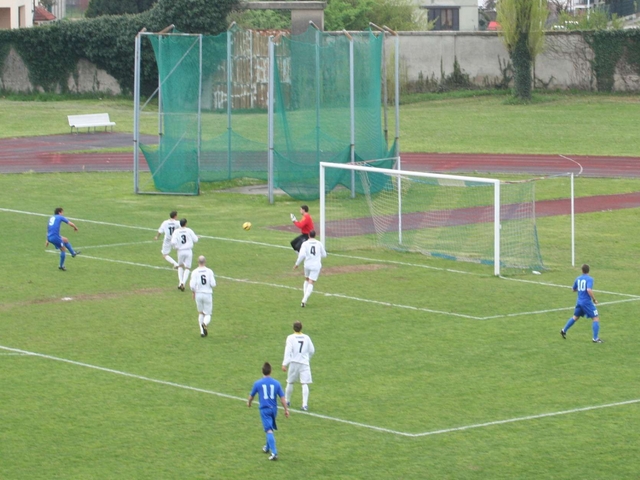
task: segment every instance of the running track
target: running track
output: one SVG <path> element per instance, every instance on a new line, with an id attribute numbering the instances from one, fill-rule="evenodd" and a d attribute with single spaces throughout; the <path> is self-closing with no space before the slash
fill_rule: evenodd
<path id="1" fill-rule="evenodd" d="M 79 150 L 86 151 L 112 148 L 131 147 L 133 143 L 131 134 L 101 132 L 0 139 L 0 173 L 103 171 L 133 171 L 133 153 L 70 153 Z M 409 153 L 408 153 L 403 153 L 401 157 L 403 170 L 426 171 L 440 173 L 476 172 L 483 173 L 522 173 L 538 175 L 552 175 L 572 172 L 578 174 L 582 165 L 582 176 L 593 177 L 627 177 L 640 178 L 640 157 L 602 157 L 546 155 Z M 140 140 L 145 144 L 157 144 L 157 136 L 143 135 Z M 146 169 L 146 163 L 142 160 L 142 164 Z"/>
<path id="2" fill-rule="evenodd" d="M 129 147 L 133 145 L 132 134 L 101 132 L 45 136 L 0 139 L 0 173 L 107 171 L 133 171 L 133 153 L 71 153 L 78 150 L 87 151 L 114 148 Z M 403 170 L 424 171 L 440 173 L 474 172 L 492 174 L 502 173 L 544 175 L 564 174 L 572 172 L 586 177 L 627 178 L 640 178 L 640 157 L 609 157 L 548 155 L 405 153 L 401 157 Z M 636 193 L 577 198 L 576 203 L 576 214 L 614 209 L 640 207 L 640 192 Z M 536 202 L 536 212 L 538 216 L 567 214 L 567 206 L 559 201 Z M 157 136 L 141 136 L 142 144 L 157 144 Z M 146 169 L 146 163 L 141 155 L 141 168 Z"/>

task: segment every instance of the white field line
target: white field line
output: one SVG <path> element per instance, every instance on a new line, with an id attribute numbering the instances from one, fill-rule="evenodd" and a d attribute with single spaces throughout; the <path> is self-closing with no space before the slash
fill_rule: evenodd
<path id="1" fill-rule="evenodd" d="M 150 240 L 148 241 L 131 242 L 125 243 L 109 244 L 90 246 L 82 245 L 82 250 L 90 249 L 103 248 L 117 247 L 126 246 L 146 244 L 153 243 L 158 243 L 154 240 Z"/>
<path id="2" fill-rule="evenodd" d="M 561 285 L 545 282 L 534 281 L 523 279 L 506 277 L 500 276 L 501 279 L 518 282 L 527 283 L 558 288 L 565 288 L 572 289 L 572 286 L 566 285 Z M 630 297 L 640 299 L 640 296 L 631 294 L 620 293 L 601 290 L 593 290 L 601 293 L 622 296 Z"/>
<path id="3" fill-rule="evenodd" d="M 335 297 L 372 304 L 390 307 L 443 315 L 464 318 L 474 320 L 487 320 L 520 316 L 535 315 L 561 311 L 573 310 L 575 306 L 562 307 L 551 309 L 486 316 L 482 317 L 432 309 L 388 302 L 366 299 L 338 293 L 331 293 L 314 290 L 314 294 L 322 295 L 326 297 Z M 135 262 L 100 257 L 81 254 L 78 258 L 84 258 L 160 270 L 174 270 L 168 267 L 157 266 Z M 219 275 L 216 275 L 217 278 L 242 283 L 265 286 L 296 291 L 300 290 L 299 288 L 286 285 L 237 278 Z M 640 300 L 640 297 L 632 297 L 634 298 L 609 302 L 602 302 L 598 305 L 609 305 Z M 47 250 L 46 253 L 57 254 L 56 251 Z"/>
<path id="4" fill-rule="evenodd" d="M 560 411 L 528 416 L 483 423 L 432 431 L 416 434 L 408 435 L 414 437 L 421 437 L 467 430 L 472 429 L 506 424 L 524 421 L 534 420 L 544 418 L 571 414 L 601 409 L 640 403 L 640 399 L 631 400 L 592 406 Z"/>
<path id="5" fill-rule="evenodd" d="M 336 297 L 373 304 L 392 307 L 445 315 L 477 320 L 481 320 L 483 318 L 474 316 L 419 307 L 372 300 L 340 294 L 328 293 L 322 292 L 318 290 L 314 290 L 314 294 L 317 294 L 329 297 Z M 301 288 L 279 284 L 229 277 L 216 274 L 216 278 L 242 283 L 266 286 L 276 288 L 287 289 L 300 292 Z M 174 270 L 170 267 L 156 266 L 134 262 L 98 257 L 83 254 L 75 258 L 83 258 L 123 264 L 160 270 Z M 47 250 L 46 253 L 57 254 L 55 251 Z"/>
<path id="6" fill-rule="evenodd" d="M 216 396 L 224 398 L 246 402 L 248 399 L 210 390 L 203 389 L 180 384 L 173 382 L 165 381 L 112 369 L 66 359 L 49 355 L 32 352 L 0 345 L 0 348 L 17 354 L 37 357 L 69 364 L 136 379 L 154 383 Z M 333 421 L 398 435 L 412 436 L 412 434 L 383 428 L 328 416 L 292 409 L 298 413 Z"/>
<path id="7" fill-rule="evenodd" d="M 631 400 L 553 412 L 501 420 L 418 433 L 412 433 L 399 431 L 347 420 L 320 414 L 293 409 L 297 413 L 317 418 L 396 435 L 415 438 L 456 432 L 479 428 L 501 425 L 518 422 L 571 414 L 600 409 L 609 408 L 640 403 L 640 399 Z M 1 349 L 20 355 L 31 356 L 65 363 L 140 380 L 158 384 L 216 396 L 228 399 L 246 402 L 245 398 L 214 391 L 157 379 L 75 361 L 53 356 L 4 346 L 0 345 Z"/>
<path id="8" fill-rule="evenodd" d="M 480 276 L 490 276 L 490 275 L 468 272 L 452 269 L 435 267 L 421 264 L 416 264 L 404 262 L 338 254 L 332 254 L 332 256 L 382 263 L 386 263 L 421 268 L 425 268 L 440 271 L 462 274 Z M 273 248 L 288 249 L 291 247 L 280 245 L 276 245 L 267 243 L 202 235 L 198 237 L 216 240 L 257 245 Z M 157 229 L 145 227 L 120 224 L 68 217 L 72 220 L 88 223 L 157 232 Z M 515 281 L 559 288 L 571 288 L 570 286 L 564 285 L 559 285 L 546 282 L 518 279 L 500 276 L 501 279 Z M 12 209 L 0 208 L 0 211 L 36 216 L 49 217 L 52 215 L 16 210 Z M 640 296 L 630 294 L 611 292 L 598 290 L 593 291 L 615 295 L 626 296 L 640 299 Z M 535 312 L 526 312 L 519 314 L 513 314 L 503 315 L 501 317 L 517 315 L 527 315 L 533 313 L 543 313 L 561 310 L 565 308 Z M 493 318 L 500 318 L 500 316 L 494 317 L 475 317 L 471 316 L 470 318 L 478 319 Z M 436 311 L 430 311 L 433 313 L 440 313 Z M 567 310 L 574 307 L 566 307 Z"/>
<path id="9" fill-rule="evenodd" d="M 562 311 L 566 311 L 568 310 L 573 311 L 575 307 L 571 306 L 572 307 L 563 307 L 552 309 L 540 310 L 538 311 L 520 312 L 481 317 L 477 318 L 480 320 L 488 320 L 492 319 L 514 317 L 528 315 L 546 314 L 547 313 Z M 636 297 L 628 299 L 606 302 L 599 302 L 598 307 L 602 305 L 610 305 L 629 302 L 640 301 L 640 297 Z"/>

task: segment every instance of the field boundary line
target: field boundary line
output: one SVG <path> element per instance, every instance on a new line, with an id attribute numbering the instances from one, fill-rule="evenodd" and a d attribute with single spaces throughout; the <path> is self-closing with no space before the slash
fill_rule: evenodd
<path id="1" fill-rule="evenodd" d="M 356 256 L 341 254 L 336 254 L 328 252 L 333 256 L 352 259 L 408 266 L 468 275 L 489 277 L 492 275 L 438 267 L 421 264 L 416 264 L 405 262 Z M 286 249 L 290 249 L 290 246 L 272 244 L 264 242 L 258 242 L 254 241 L 202 235 L 197 235 L 202 238 L 238 243 L 263 246 L 273 248 Z M 66 217 L 72 220 L 88 223 L 149 231 L 158 231 L 154 228 L 135 226 L 83 219 L 75 217 Z M 45 214 L 4 208 L 0 208 L 0 211 L 36 216 L 46 217 L 50 217 L 50 214 Z"/>
<path id="2" fill-rule="evenodd" d="M 468 315 L 452 312 L 448 312 L 425 308 L 374 300 L 340 294 L 341 293 L 330 293 L 314 290 L 314 294 L 321 295 L 327 297 L 335 297 L 379 305 L 437 314 L 459 317 L 474 320 L 482 320 L 482 317 Z M 242 283 L 266 286 L 297 291 L 302 290 L 298 287 L 294 287 L 286 285 L 258 281 L 245 279 L 241 279 L 215 274 L 216 278 Z M 134 266 L 150 268 L 158 270 L 167 270 L 174 271 L 171 267 L 157 266 L 123 260 L 111 259 L 81 254 L 82 258 L 97 260 Z M 57 251 L 46 250 L 46 253 L 53 254 L 57 254 Z"/>
<path id="3" fill-rule="evenodd" d="M 415 438 L 458 432 L 474 429 L 551 417 L 578 413 L 606 408 L 610 408 L 640 403 L 640 399 L 630 400 L 546 413 L 481 423 L 417 433 L 409 433 L 342 419 L 325 415 L 293 409 L 297 414 L 303 414 L 313 417 L 396 435 Z M 0 345 L 1 349 L 21 355 L 31 356 L 87 368 L 166 386 L 212 395 L 228 399 L 246 402 L 245 398 L 205 389 L 157 379 L 99 366 L 53 356 Z"/>
<path id="4" fill-rule="evenodd" d="M 216 396 L 228 399 L 246 402 L 248 398 L 245 398 L 205 389 L 152 378 L 122 371 L 53 356 L 0 345 L 0 349 L 6 350 L 20 355 L 37 357 L 87 368 L 140 380 L 146 381 L 158 384 Z M 405 436 L 412 436 L 413 434 L 393 430 L 357 422 L 342 419 L 300 410 L 291 409 L 297 413 L 303 414 L 323 419 L 388 433 Z M 279 405 L 278 409 L 283 409 Z"/>
<path id="5" fill-rule="evenodd" d="M 549 313 L 560 311 L 568 310 L 572 311 L 575 309 L 575 305 L 570 307 L 561 307 L 552 309 L 540 310 L 538 311 L 520 312 L 481 317 L 478 317 L 479 320 L 487 320 L 500 318 L 517 317 L 515 316 L 533 315 Z M 611 305 L 630 302 L 639 301 L 640 297 L 636 297 L 632 298 L 607 302 L 599 302 L 598 307 L 602 305 Z"/>
<path id="6" fill-rule="evenodd" d="M 97 245 L 82 245 L 82 250 L 88 249 L 105 248 L 137 245 L 154 243 L 158 242 L 154 240 L 149 240 L 147 241 L 130 242 L 124 243 L 109 244 Z"/>
<path id="7" fill-rule="evenodd" d="M 559 288 L 572 289 L 572 286 L 568 285 L 561 285 L 547 282 L 543 282 L 524 279 L 513 278 L 500 276 L 500 278 L 505 280 L 524 283 L 537 284 L 535 285 L 549 286 Z M 640 299 L 639 295 L 630 294 L 614 292 L 599 290 L 595 289 L 594 291 L 605 294 L 630 297 Z"/>
<path id="8" fill-rule="evenodd" d="M 572 414 L 601 409 L 609 408 L 640 403 L 640 399 L 624 401 L 585 407 L 541 414 L 533 415 L 477 424 L 432 431 L 410 435 L 414 437 L 422 437 L 441 434 L 468 430 L 472 429 L 506 424 L 564 415 Z"/>
<path id="9" fill-rule="evenodd" d="M 572 311 L 576 306 L 559 307 L 552 309 L 522 312 L 509 313 L 482 317 L 438 310 L 377 300 L 368 299 L 337 293 L 331 293 L 314 290 L 314 294 L 321 295 L 327 297 L 333 297 L 390 307 L 411 310 L 456 317 L 480 321 L 529 315 L 536 315 L 561 311 Z M 296 291 L 300 291 L 300 288 L 279 284 L 246 279 L 240 279 L 216 274 L 217 278 L 223 279 L 234 282 L 265 286 Z M 83 254 L 82 258 L 109 262 L 161 270 L 174 271 L 169 267 L 152 265 L 115 259 L 111 259 Z M 628 299 L 608 302 L 602 302 L 597 305 L 609 305 L 640 300 L 640 296 Z M 46 250 L 46 253 L 53 254 L 57 254 L 57 251 Z"/>
<path id="10" fill-rule="evenodd" d="M 465 271 L 447 268 L 435 267 L 427 265 L 396 261 L 332 253 L 331 256 L 383 263 L 387 263 L 415 267 L 460 274 L 487 277 L 493 276 L 491 275 Z M 263 246 L 272 248 L 289 249 L 290 247 L 286 246 L 254 241 L 202 235 L 198 235 L 201 238 Z M 74 217 L 67 218 L 88 223 L 149 231 L 158 231 L 154 228 L 136 226 L 91 220 Z M 499 276 L 500 279 L 561 288 L 572 288 L 569 286 L 537 281 Z M 0 208 L 0 211 L 29 215 L 45 217 L 50 217 L 50 214 L 46 214 L 16 210 L 14 209 Z M 609 294 L 632 297 L 640 299 L 640 296 L 636 295 L 598 290 L 593 291 Z"/>

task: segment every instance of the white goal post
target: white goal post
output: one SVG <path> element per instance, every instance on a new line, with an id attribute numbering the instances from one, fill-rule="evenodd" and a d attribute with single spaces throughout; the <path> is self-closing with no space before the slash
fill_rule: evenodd
<path id="1" fill-rule="evenodd" d="M 539 248 L 535 223 L 534 182 L 504 183 L 498 179 L 385 169 L 358 164 L 341 164 L 320 162 L 320 214 L 319 237 L 328 249 L 365 248 L 369 245 L 403 251 L 417 252 L 435 257 L 493 265 L 493 273 L 500 276 L 501 266 L 535 270 L 543 268 Z M 347 177 L 351 178 L 352 172 L 356 174 L 358 186 L 356 196 L 348 187 Z"/>

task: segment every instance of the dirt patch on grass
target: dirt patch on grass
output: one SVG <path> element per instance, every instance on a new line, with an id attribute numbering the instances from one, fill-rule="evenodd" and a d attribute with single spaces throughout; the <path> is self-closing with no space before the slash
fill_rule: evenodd
<path id="1" fill-rule="evenodd" d="M 6 303 L 0 304 L 0 311 L 2 311 L 13 308 L 39 304 L 86 301 L 97 301 L 109 299 L 115 299 L 129 297 L 134 295 L 138 296 L 143 295 L 154 295 L 160 293 L 167 292 L 167 288 L 145 288 L 147 289 L 127 290 L 129 291 L 92 294 L 81 294 L 70 296 L 44 298 L 34 299 L 29 301 L 25 301 L 10 303 Z"/>
<path id="2" fill-rule="evenodd" d="M 323 267 L 321 274 L 322 276 L 343 274 L 356 273 L 371 271 L 392 267 L 391 265 L 381 264 L 367 264 L 363 265 L 352 265 L 329 267 Z"/>

